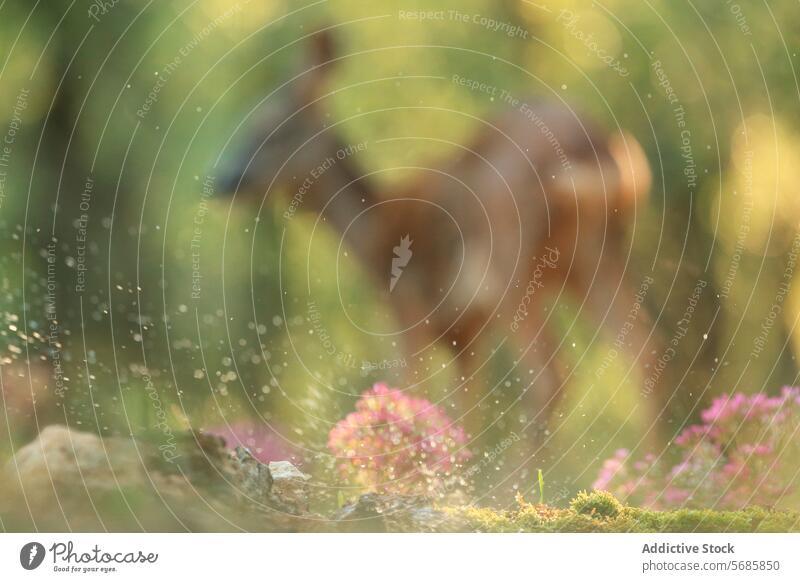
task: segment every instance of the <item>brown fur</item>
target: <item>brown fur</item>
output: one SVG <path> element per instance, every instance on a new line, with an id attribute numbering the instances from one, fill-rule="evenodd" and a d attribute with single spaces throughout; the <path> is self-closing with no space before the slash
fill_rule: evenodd
<path id="1" fill-rule="evenodd" d="M 556 356 L 560 341 L 552 333 L 542 299 L 567 292 L 608 338 L 614 338 L 626 324 L 636 291 L 627 274 L 626 230 L 636 208 L 641 205 L 650 185 L 649 165 L 637 141 L 622 132 L 609 134 L 562 104 L 532 101 L 527 109 L 505 107 L 504 111 L 478 128 L 476 139 L 440 170 L 420 172 L 416 178 L 389 192 L 377 193 L 350 157 L 333 165 L 306 194 L 301 208 L 317 213 L 323 221 L 341 233 L 394 310 L 409 355 L 419 354 L 437 342 L 448 342 L 465 379 L 485 364 L 487 351 L 478 349 L 480 340 L 492 330 L 508 338 L 520 375 L 530 379 L 527 399 L 534 413 L 548 416 L 565 380 Z M 342 146 L 330 130 L 313 133 L 325 123 L 317 101 L 322 66 L 316 65 L 300 86 L 303 94 L 292 100 L 282 117 L 296 128 L 289 134 L 309 133 L 303 147 L 312 161 L 326 158 Z M 280 155 L 296 160 L 278 170 L 261 173 L 263 164 L 258 157 L 243 161 L 232 182 L 262 190 L 269 184 L 291 183 L 289 176 L 307 175 L 289 150 Z M 413 257 L 390 293 L 389 282 L 394 248 L 405 235 L 411 237 Z M 644 366 L 651 358 L 645 315 L 627 336 L 630 352 Z M 269 141 L 276 133 L 269 126 L 257 133 L 259 141 Z M 463 405 L 469 409 L 481 398 L 480 391 L 474 389 Z M 330 60 L 330 44 L 326 45 L 319 58 Z M 549 264 L 535 273 L 543 257 L 549 257 Z M 533 280 L 535 291 L 526 298 L 526 291 Z M 524 317 L 519 317 L 521 303 L 527 307 Z M 273 156 L 284 144 L 273 145 Z"/>

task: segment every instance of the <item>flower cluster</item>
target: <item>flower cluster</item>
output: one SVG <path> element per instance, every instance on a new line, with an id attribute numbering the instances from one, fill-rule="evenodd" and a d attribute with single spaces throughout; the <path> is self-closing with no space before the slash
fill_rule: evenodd
<path id="1" fill-rule="evenodd" d="M 394 493 L 435 495 L 448 485 L 455 469 L 471 455 L 465 447 L 466 436 L 462 428 L 455 425 L 442 409 L 424 399 L 414 398 L 383 384 L 377 384 L 363 393 L 356 405 L 356 410 L 338 423 L 329 433 L 328 446 L 337 458 L 339 472 L 344 479 L 367 490 Z"/>
<path id="2" fill-rule="evenodd" d="M 769 397 L 763 394 L 748 395 L 738 394 L 718 397 L 701 415 L 702 424 L 689 426 L 675 439 L 674 464 L 651 454 L 635 461 L 626 449 L 618 450 L 612 458 L 606 460 L 593 487 L 609 491 L 630 504 L 660 509 L 679 507 L 706 507 L 720 509 L 739 509 L 749 505 L 773 506 L 787 499 L 800 481 L 800 387 L 785 387 L 779 396 Z"/>

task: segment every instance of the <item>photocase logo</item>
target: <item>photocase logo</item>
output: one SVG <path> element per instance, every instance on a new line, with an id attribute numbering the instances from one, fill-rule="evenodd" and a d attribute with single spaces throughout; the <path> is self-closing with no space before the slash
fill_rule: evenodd
<path id="1" fill-rule="evenodd" d="M 43 545 L 37 542 L 30 542 L 23 546 L 20 552 L 20 562 L 23 568 L 27 570 L 33 570 L 40 566 L 45 557 L 45 549 Z"/>
<path id="2" fill-rule="evenodd" d="M 407 233 L 400 241 L 399 245 L 393 248 L 394 257 L 392 258 L 390 285 L 390 293 L 392 292 L 403 272 L 403 270 L 408 264 L 413 254 L 410 248 L 413 242 Z"/>

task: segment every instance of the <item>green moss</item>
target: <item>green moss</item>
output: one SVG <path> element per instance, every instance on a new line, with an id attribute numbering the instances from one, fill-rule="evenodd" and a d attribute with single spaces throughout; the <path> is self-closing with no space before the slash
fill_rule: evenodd
<path id="1" fill-rule="evenodd" d="M 518 508 L 509 510 L 495 510 L 483 508 L 450 509 L 450 513 L 456 514 L 469 524 L 471 530 L 483 532 L 591 532 L 604 533 L 717 532 L 745 533 L 754 532 L 800 532 L 800 513 L 753 507 L 738 511 L 724 511 L 685 509 L 669 511 L 658 511 L 624 506 L 608 493 L 595 491 L 590 493 L 582 492 L 570 503 L 569 509 L 558 509 L 539 504 L 530 504 L 518 497 Z"/>
<path id="2" fill-rule="evenodd" d="M 589 493 L 585 491 L 581 491 L 570 503 L 570 507 L 575 513 L 597 518 L 614 518 L 618 516 L 623 508 L 622 504 L 609 492 L 596 490 Z"/>

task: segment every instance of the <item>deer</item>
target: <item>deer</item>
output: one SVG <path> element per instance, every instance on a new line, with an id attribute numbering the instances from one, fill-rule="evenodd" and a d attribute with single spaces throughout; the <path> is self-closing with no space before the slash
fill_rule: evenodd
<path id="1" fill-rule="evenodd" d="M 558 356 L 560 341 L 553 332 L 544 303 L 545 292 L 570 295 L 604 335 L 612 339 L 626 328 L 624 347 L 643 367 L 652 353 L 645 308 L 636 314 L 641 321 L 630 324 L 636 286 L 627 270 L 626 229 L 637 207 L 644 205 L 652 178 L 646 156 L 637 139 L 623 131 L 608 132 L 558 99 L 535 97 L 504 103 L 493 117 L 480 121 L 476 137 L 437 167 L 417 171 L 392 187 L 378 187 L 358 164 L 358 153 L 340 137 L 324 109 L 326 80 L 338 59 L 329 33 L 315 34 L 306 69 L 283 91 L 270 96 L 247 120 L 247 132 L 218 174 L 218 188 L 239 200 L 288 192 L 292 197 L 283 216 L 290 218 L 294 212 L 309 212 L 335 231 L 375 283 L 395 315 L 407 352 L 415 355 L 440 342 L 452 349 L 463 383 L 458 387 L 463 414 L 479 405 L 489 391 L 469 387 L 486 362 L 475 346 L 494 329 L 511 349 L 518 375 L 526 377 L 520 399 L 539 419 L 548 419 L 562 394 L 567 376 Z M 656 417 L 654 399 L 647 408 Z"/>

